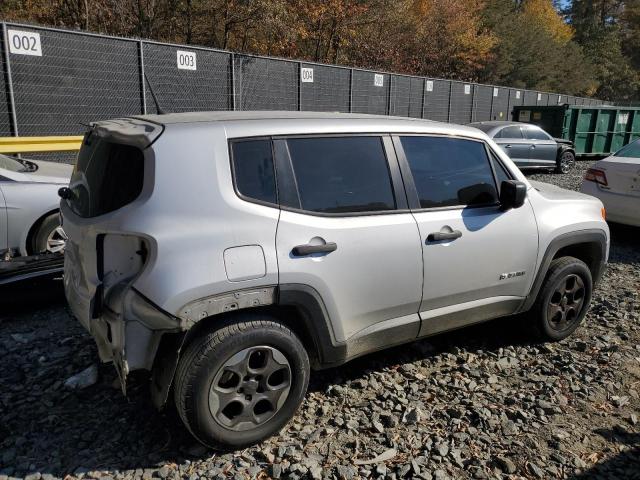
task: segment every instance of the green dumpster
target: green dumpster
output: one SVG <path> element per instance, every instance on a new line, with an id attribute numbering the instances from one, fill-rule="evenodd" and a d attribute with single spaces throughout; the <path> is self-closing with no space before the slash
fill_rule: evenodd
<path id="1" fill-rule="evenodd" d="M 634 140 L 640 138 L 640 107 L 590 106 L 572 105 L 565 104 L 554 106 L 515 106 L 513 112 L 513 120 L 536 124 L 555 137 L 570 140 L 574 142 L 577 155 L 602 157 L 614 152 Z"/>

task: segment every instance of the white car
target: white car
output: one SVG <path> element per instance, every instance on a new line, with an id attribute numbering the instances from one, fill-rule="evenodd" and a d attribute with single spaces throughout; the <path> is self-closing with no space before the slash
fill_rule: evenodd
<path id="1" fill-rule="evenodd" d="M 634 226 L 640 226 L 640 140 L 636 140 L 605 159 L 600 160 L 587 170 L 581 189 L 582 192 L 599 198 L 604 204 L 608 221 Z"/>
<path id="2" fill-rule="evenodd" d="M 72 165 L 45 161 L 21 159 L 0 155 L 0 260 L 7 260 L 12 257 L 45 253 L 61 253 L 64 249 L 66 238 L 59 221 L 59 198 L 57 194 L 58 189 L 67 185 L 73 169 Z"/>

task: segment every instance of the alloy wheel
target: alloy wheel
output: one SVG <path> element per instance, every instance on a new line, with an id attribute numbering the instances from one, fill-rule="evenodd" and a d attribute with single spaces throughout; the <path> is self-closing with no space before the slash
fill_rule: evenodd
<path id="1" fill-rule="evenodd" d="M 270 346 L 257 346 L 244 349 L 227 360 L 215 375 L 209 391 L 209 409 L 216 422 L 230 430 L 241 431 L 252 429 L 264 424 L 278 412 L 288 398 L 291 385 L 291 366 L 282 352 Z"/>
<path id="2" fill-rule="evenodd" d="M 584 305 L 586 291 L 584 283 L 581 277 L 575 274 L 570 274 L 559 281 L 549 301 L 547 308 L 547 317 L 549 320 L 549 324 L 555 331 L 563 331 L 568 329 L 579 319 L 580 313 Z"/>
<path id="3" fill-rule="evenodd" d="M 58 226 L 48 235 L 46 243 L 46 251 L 50 253 L 59 253 L 63 252 L 68 238 L 66 234 L 61 226 Z"/>
<path id="4" fill-rule="evenodd" d="M 562 173 L 568 173 L 572 167 L 574 163 L 575 162 L 574 157 L 570 152 L 566 152 L 562 154 L 561 159 L 561 163 L 560 167 Z"/>

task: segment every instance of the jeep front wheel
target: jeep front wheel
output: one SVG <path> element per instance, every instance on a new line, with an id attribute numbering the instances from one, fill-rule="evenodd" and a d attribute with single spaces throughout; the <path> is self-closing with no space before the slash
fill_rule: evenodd
<path id="1" fill-rule="evenodd" d="M 585 263 L 575 257 L 563 257 L 552 261 L 532 311 L 533 319 L 538 334 L 543 340 L 558 341 L 567 337 L 576 330 L 582 321 L 588 310 L 592 293 L 592 278 L 590 270 Z"/>
<path id="2" fill-rule="evenodd" d="M 310 367 L 307 353 L 302 344 L 293 332 L 272 318 L 260 315 L 245 313 L 218 329 L 208 331 L 189 345 L 180 360 L 176 374 L 174 396 L 178 413 L 190 432 L 203 444 L 216 449 L 241 448 L 254 444 L 278 432 L 292 417 L 304 397 L 308 384 Z"/>

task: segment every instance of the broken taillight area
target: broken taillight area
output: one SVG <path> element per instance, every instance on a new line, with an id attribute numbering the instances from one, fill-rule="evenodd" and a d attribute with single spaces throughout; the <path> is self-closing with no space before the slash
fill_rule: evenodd
<path id="1" fill-rule="evenodd" d="M 599 169 L 591 168 L 586 171 L 584 179 L 587 181 L 591 181 L 603 186 L 608 186 L 607 178 L 605 171 Z"/>

